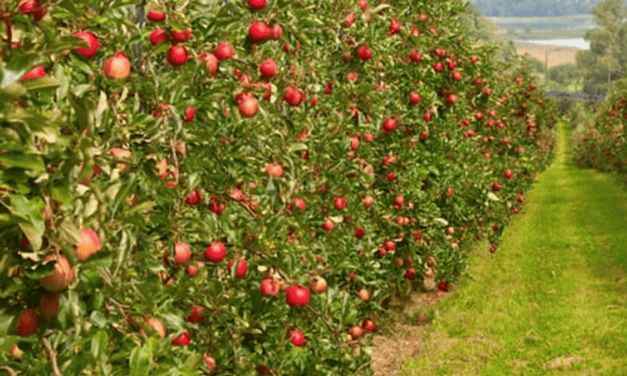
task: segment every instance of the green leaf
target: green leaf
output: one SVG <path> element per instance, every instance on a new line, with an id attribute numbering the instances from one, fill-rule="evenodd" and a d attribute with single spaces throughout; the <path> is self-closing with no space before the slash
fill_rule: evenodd
<path id="1" fill-rule="evenodd" d="M 106 349 L 107 344 L 108 340 L 108 335 L 106 331 L 101 330 L 96 333 L 92 338 L 91 343 L 91 352 L 95 360 L 99 359 L 104 355 L 102 350 Z"/>
<path id="2" fill-rule="evenodd" d="M 28 80 L 23 82 L 22 85 L 29 91 L 39 91 L 47 89 L 51 89 L 59 87 L 61 84 L 61 82 L 51 77 L 46 76 L 33 80 Z"/>
<path id="3" fill-rule="evenodd" d="M 130 376 L 144 376 L 149 374 L 149 370 L 150 364 L 152 360 L 153 355 L 152 348 L 147 344 L 141 347 L 137 347 L 132 350 L 129 361 L 130 369 Z"/>
<path id="4" fill-rule="evenodd" d="M 4 166 L 6 168 L 20 168 L 30 170 L 37 174 L 38 174 L 46 170 L 43 161 L 40 156 L 36 154 L 15 152 L 11 151 L 5 153 L 0 153 L 0 161 Z"/>

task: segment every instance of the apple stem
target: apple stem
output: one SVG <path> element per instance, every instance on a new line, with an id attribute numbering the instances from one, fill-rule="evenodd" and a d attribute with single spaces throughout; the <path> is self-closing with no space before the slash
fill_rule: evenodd
<path id="1" fill-rule="evenodd" d="M 55 352 L 53 350 L 51 345 L 45 336 L 42 339 L 42 343 L 44 347 L 45 351 L 49 357 L 51 361 L 52 368 L 53 374 L 55 376 L 62 376 L 62 375 L 58 367 L 56 356 Z"/>

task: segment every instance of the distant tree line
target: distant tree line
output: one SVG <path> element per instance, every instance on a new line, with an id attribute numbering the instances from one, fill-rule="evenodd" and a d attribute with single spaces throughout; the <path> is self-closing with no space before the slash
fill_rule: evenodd
<path id="1" fill-rule="evenodd" d="M 590 7 L 595 5 L 602 0 L 564 0 L 560 1 L 554 0 L 468 0 L 475 5 L 485 17 L 546 17 L 572 15 L 584 14 L 588 14 Z"/>

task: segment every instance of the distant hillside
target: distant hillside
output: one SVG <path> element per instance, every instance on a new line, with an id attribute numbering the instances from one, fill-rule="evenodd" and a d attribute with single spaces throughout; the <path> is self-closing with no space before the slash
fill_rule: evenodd
<path id="1" fill-rule="evenodd" d="M 476 5 L 484 16 L 489 17 L 545 17 L 588 14 L 590 8 L 603 0 L 470 0 L 468 1 Z"/>

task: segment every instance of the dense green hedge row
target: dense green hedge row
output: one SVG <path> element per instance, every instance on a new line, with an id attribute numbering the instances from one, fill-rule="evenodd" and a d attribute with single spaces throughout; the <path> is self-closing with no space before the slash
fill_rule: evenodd
<path id="1" fill-rule="evenodd" d="M 262 1 L 197 1 L 138 4 L 128 1 L 55 1 L 42 4 L 3 2 L 0 131 L 0 363 L 24 374 L 64 374 L 145 375 L 248 374 L 303 375 L 370 374 L 369 337 L 385 319 L 383 303 L 395 290 L 404 291 L 432 275 L 444 291 L 467 271 L 467 254 L 472 243 L 487 237 L 495 253 L 503 228 L 522 207 L 526 191 L 552 158 L 556 104 L 536 89 L 529 66 L 491 62 L 489 46 L 478 46 L 466 35 L 458 18 L 465 6 L 459 1 Z"/>

